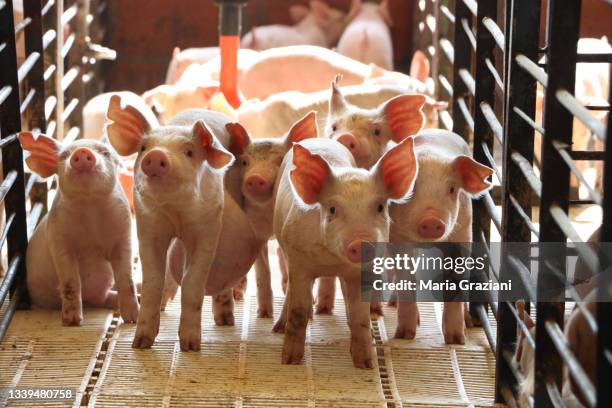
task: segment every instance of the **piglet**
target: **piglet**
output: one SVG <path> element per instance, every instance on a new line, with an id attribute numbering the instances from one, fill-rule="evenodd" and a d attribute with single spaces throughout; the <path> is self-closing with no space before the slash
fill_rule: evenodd
<path id="1" fill-rule="evenodd" d="M 341 54 L 361 62 L 368 64 L 373 63 L 384 69 L 393 70 L 393 46 L 390 29 L 392 25 L 392 21 L 389 9 L 388 0 L 384 0 L 379 4 L 370 3 L 362 4 L 362 0 L 353 0 L 352 5 L 352 9 L 356 11 L 356 15 L 349 24 L 340 38 L 338 44 L 337 51 Z"/>
<path id="2" fill-rule="evenodd" d="M 161 300 L 165 277 L 166 256 L 171 240 L 178 237 L 186 252 L 185 274 L 182 280 L 181 315 L 179 329 L 180 346 L 182 350 L 199 350 L 201 335 L 201 309 L 205 289 L 222 230 L 225 197 L 224 184 L 224 173 L 235 159 L 220 143 L 215 135 L 224 132 L 224 115 L 202 111 L 200 115 L 194 114 L 189 120 L 172 122 L 168 127 L 149 121 L 131 106 L 121 106 L 121 97 L 112 96 L 107 115 L 113 122 L 107 129 L 110 142 L 122 156 L 138 153 L 135 165 L 134 184 L 133 192 L 136 210 L 137 229 L 143 274 L 142 306 L 133 343 L 134 348 L 150 348 L 159 330 Z"/>
<path id="3" fill-rule="evenodd" d="M 335 45 L 346 26 L 348 22 L 346 13 L 328 6 L 325 2 L 317 0 L 310 0 L 310 8 L 302 5 L 293 5 L 289 9 L 294 26 L 280 25 L 271 25 L 254 28 L 241 39 L 241 47 L 257 50 L 264 50 L 282 46 L 310 44 L 328 48 Z"/>
<path id="4" fill-rule="evenodd" d="M 468 144 L 458 134 L 438 129 L 425 129 L 415 139 L 415 149 L 419 163 L 419 174 L 411 200 L 405 204 L 393 206 L 390 211 L 393 222 L 390 236 L 392 242 L 446 242 L 467 243 L 472 242 L 472 199 L 477 198 L 487 192 L 493 186 L 487 180 L 494 170 L 477 162 L 472 158 Z M 442 328 L 446 344 L 465 344 L 464 326 L 464 304 L 460 302 L 445 302 Z M 419 319 L 416 302 L 398 302 L 398 326 L 395 334 L 396 338 L 414 338 Z"/>
<path id="5" fill-rule="evenodd" d="M 407 138 L 386 153 L 371 170 L 357 168 L 350 151 L 338 142 L 328 139 L 309 139 L 296 144 L 286 156 L 281 166 L 281 176 L 277 181 L 277 194 L 274 215 L 274 231 L 283 252 L 289 276 L 288 292 L 282 314 L 275 328 L 284 327 L 285 335 L 281 362 L 288 364 L 299 364 L 303 356 L 306 329 L 312 305 L 312 287 L 314 279 L 321 276 L 339 276 L 342 282 L 351 336 L 351 352 L 354 365 L 359 368 L 373 368 L 372 359 L 369 304 L 361 302 L 361 246 L 370 242 L 383 242 L 388 240 L 390 224 L 388 208 L 390 202 L 401 202 L 406 200 L 412 189 L 418 168 L 412 138 Z"/>
<path id="6" fill-rule="evenodd" d="M 138 316 L 139 307 L 131 274 L 131 216 L 128 204 L 117 178 L 117 168 L 122 161 L 109 146 L 98 141 L 80 140 L 64 145 L 42 134 L 36 138 L 29 132 L 23 132 L 18 136 L 23 149 L 31 155 L 25 160 L 30 168 L 44 178 L 58 174 L 58 191 L 51 208 L 34 231 L 26 253 L 27 275 L 27 285 L 33 305 L 45 308 L 61 308 L 62 324 L 72 326 L 81 325 L 83 318 L 82 305 L 101 307 L 119 308 L 122 317 L 125 322 L 135 322 Z"/>
<path id="7" fill-rule="evenodd" d="M 171 85 L 177 82 L 188 67 L 193 64 L 204 64 L 220 54 L 219 47 L 187 48 L 189 49 L 181 50 L 178 46 L 173 49 L 172 57 L 167 70 L 166 79 L 165 83 Z"/>
<path id="8" fill-rule="evenodd" d="M 293 144 L 309 138 L 314 138 L 318 137 L 315 112 L 310 112 L 295 123 L 287 133 L 281 138 L 262 138 L 252 139 L 244 127 L 239 123 L 232 123 L 225 125 L 231 136 L 230 151 L 235 155 L 241 172 L 241 190 L 244 197 L 244 209 L 251 224 L 261 244 L 261 249 L 255 264 L 258 296 L 258 316 L 269 318 L 273 315 L 272 294 L 267 242 L 273 235 L 273 220 L 275 197 L 274 187 L 281 164 L 285 155 L 291 148 Z"/>

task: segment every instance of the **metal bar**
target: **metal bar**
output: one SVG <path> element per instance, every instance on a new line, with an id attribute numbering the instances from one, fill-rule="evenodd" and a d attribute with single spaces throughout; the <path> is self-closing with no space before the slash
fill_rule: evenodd
<path id="1" fill-rule="evenodd" d="M 63 45 L 61 49 L 61 55 L 62 59 L 66 58 L 71 49 L 75 42 L 76 37 L 74 33 L 73 33 L 68 36 L 68 37 Z"/>
<path id="2" fill-rule="evenodd" d="M 502 80 L 497 70 L 493 64 L 490 59 L 487 58 L 485 61 L 487 67 L 493 77 L 495 81 L 495 83 L 499 89 L 502 93 L 504 89 L 504 85 Z"/>
<path id="3" fill-rule="evenodd" d="M 459 110 L 465 121 L 470 131 L 473 132 L 474 130 L 474 121 L 467 106 L 466 102 L 464 98 L 459 98 L 457 102 L 459 109 Z M 455 120 L 454 118 L 453 121 Z"/>
<path id="4" fill-rule="evenodd" d="M 34 97 L 36 93 L 36 90 L 32 89 L 30 89 L 27 94 L 24 98 L 23 101 L 20 106 L 20 114 L 22 114 L 23 115 L 28 108 Z"/>
<path id="5" fill-rule="evenodd" d="M 482 113 L 494 135 L 503 146 L 503 129 L 496 116 L 495 113 L 491 107 L 488 102 L 481 102 L 480 106 Z"/>
<path id="6" fill-rule="evenodd" d="M 527 226 L 535 235 L 539 235 L 539 228 L 532 222 L 531 218 L 525 211 L 521 206 L 518 200 L 512 195 L 508 193 L 508 197 L 510 202 L 517 214 Z"/>
<path id="7" fill-rule="evenodd" d="M 530 162 L 518 152 L 512 152 L 510 156 L 512 160 L 518 168 L 517 169 L 524 177 L 527 182 L 527 185 L 536 193 L 539 198 L 542 194 L 542 183 L 537 175 L 536 175 Z"/>
<path id="8" fill-rule="evenodd" d="M 473 50 L 476 50 L 477 42 L 476 44 L 476 39 L 472 30 L 470 26 L 469 20 L 466 18 L 462 18 L 461 21 L 461 26 Z"/>
<path id="9" fill-rule="evenodd" d="M 476 304 L 475 309 L 476 313 L 481 323 L 490 346 L 493 353 L 496 353 L 496 344 L 494 338 L 493 333 L 484 304 Z"/>
<path id="10" fill-rule="evenodd" d="M 545 71 L 530 59 L 524 55 L 520 54 L 516 56 L 516 62 L 518 66 L 522 68 L 541 84 L 545 87 L 549 86 L 548 85 L 548 76 Z"/>
<path id="11" fill-rule="evenodd" d="M 56 36 L 56 31 L 53 29 L 49 29 L 51 30 L 46 31 L 43 37 L 43 50 L 46 50 L 51 43 L 55 40 Z"/>
<path id="12" fill-rule="evenodd" d="M 28 238 L 30 238 L 33 232 L 41 218 L 43 214 L 43 204 L 37 201 L 32 207 L 28 219 Z"/>
<path id="13" fill-rule="evenodd" d="M 605 151 L 585 151 L 569 150 L 567 152 L 573 160 L 579 160 L 594 161 L 596 160 L 603 161 L 605 156 Z"/>
<path id="14" fill-rule="evenodd" d="M 544 135 L 545 131 L 541 126 L 537 125 L 533 119 L 528 115 L 520 109 L 514 106 L 513 111 L 515 113 L 522 119 L 534 130 L 535 130 L 542 135 Z"/>
<path id="15" fill-rule="evenodd" d="M 6 146 L 16 141 L 17 139 L 17 134 L 14 134 L 0 140 L 0 149 L 2 149 Z"/>
<path id="16" fill-rule="evenodd" d="M 503 33 L 497 24 L 493 19 L 489 17 L 485 17 L 482 21 L 483 26 L 487 29 L 495 41 L 495 42 L 502 52 L 505 51 L 505 39 Z"/>
<path id="17" fill-rule="evenodd" d="M 508 255 L 508 263 L 514 270 L 518 275 L 530 299 L 537 299 L 536 293 L 536 289 L 531 279 L 530 271 L 521 260 L 517 258 L 513 255 Z"/>
<path id="18" fill-rule="evenodd" d="M 1 88 L 0 89 L 0 105 L 6 100 L 11 93 L 12 89 L 11 86 L 7 85 L 6 85 Z"/>
<path id="19" fill-rule="evenodd" d="M 62 79 L 61 83 L 61 87 L 62 91 L 66 92 L 66 91 L 71 85 L 77 77 L 80 71 L 80 67 L 76 66 L 71 68 L 66 73 Z"/>
<path id="20" fill-rule="evenodd" d="M 450 23 L 454 24 L 455 22 L 455 17 L 448 7 L 444 5 L 440 5 L 440 10 L 444 16 L 448 19 Z"/>
<path id="21" fill-rule="evenodd" d="M 494 171 L 494 173 L 496 177 L 500 183 L 501 186 L 502 182 L 502 176 L 500 171 L 494 158 L 487 145 L 483 143 L 482 148 L 488 162 L 491 167 Z"/>
<path id="22" fill-rule="evenodd" d="M 454 63 L 454 49 L 451 42 L 447 39 L 445 38 L 441 38 L 439 42 L 439 43 L 444 55 L 446 56 L 451 64 Z"/>
<path id="23" fill-rule="evenodd" d="M 0 305 L 2 305 L 8 295 L 17 275 L 17 269 L 19 262 L 20 258 L 16 257 L 12 261 L 9 266 L 7 271 L 0 285 Z"/>
<path id="24" fill-rule="evenodd" d="M 506 300 L 506 305 L 511 312 L 526 340 L 531 348 L 535 350 L 535 342 L 533 337 L 530 331 L 519 314 L 514 304 Z M 527 311 L 524 312 L 527 313 Z"/>
<path id="25" fill-rule="evenodd" d="M 11 170 L 7 175 L 0 185 L 0 202 L 4 201 L 5 198 L 7 194 L 14 184 L 17 179 L 17 171 L 15 170 Z"/>
<path id="26" fill-rule="evenodd" d="M 32 21 L 30 18 L 26 17 L 24 17 L 22 21 L 18 24 L 15 27 L 15 33 L 16 35 L 21 33 L 31 22 Z"/>
<path id="27" fill-rule="evenodd" d="M 558 101 L 573 115 L 577 118 L 589 129 L 602 140 L 605 140 L 605 125 L 594 117 L 575 97 L 564 89 L 559 89 L 555 95 Z"/>
<path id="28" fill-rule="evenodd" d="M 574 163 L 572 158 L 567 149 L 571 147 L 553 139 L 553 144 L 557 151 L 569 168 L 571 172 L 575 175 L 582 185 L 586 187 L 591 197 L 596 204 L 601 205 L 602 203 L 601 197 L 599 193 L 592 188 L 581 172 Z"/>
<path id="29" fill-rule="evenodd" d="M 442 85 L 442 86 L 449 96 L 451 99 L 453 96 L 453 88 L 452 86 L 446 77 L 441 74 L 438 77 L 440 85 Z"/>
<path id="30" fill-rule="evenodd" d="M 471 94 L 474 95 L 475 93 L 475 89 L 476 87 L 474 78 L 471 75 L 466 69 L 460 69 L 459 72 L 460 77 L 464 83 Z"/>
<path id="31" fill-rule="evenodd" d="M 41 55 L 37 52 L 30 54 L 19 68 L 18 71 L 18 83 L 22 83 L 25 78 L 39 59 Z"/>
<path id="32" fill-rule="evenodd" d="M 487 192 L 483 197 L 484 208 L 486 209 L 487 214 L 487 218 L 491 220 L 495 226 L 498 231 L 501 231 L 501 217 L 489 192 Z"/>
<path id="33" fill-rule="evenodd" d="M 548 382 L 545 384 L 545 388 L 547 395 L 550 399 L 551 406 L 555 408 L 566 408 L 561 395 L 557 386 L 554 382 Z"/>
<path id="34" fill-rule="evenodd" d="M 586 63 L 612 63 L 612 53 L 578 53 L 577 56 L 577 62 Z"/>
<path id="35" fill-rule="evenodd" d="M 78 99 L 74 98 L 76 99 L 72 99 L 66 107 L 61 118 L 62 122 L 63 122 L 67 121 L 70 116 L 74 111 L 79 102 Z M 67 136 L 68 135 L 64 136 L 67 137 Z"/>
<path id="36" fill-rule="evenodd" d="M 14 294 L 12 295 L 10 303 L 0 321 L 0 340 L 1 342 L 4 338 L 8 329 L 8 327 L 18 305 L 21 301 L 21 294 L 23 290 L 18 287 Z"/>
<path id="37" fill-rule="evenodd" d="M 462 0 L 463 2 L 472 14 L 475 16 L 477 15 L 478 6 L 476 0 Z"/>

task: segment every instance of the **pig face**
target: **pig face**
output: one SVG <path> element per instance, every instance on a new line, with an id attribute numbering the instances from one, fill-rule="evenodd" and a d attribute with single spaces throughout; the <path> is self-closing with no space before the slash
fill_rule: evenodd
<path id="1" fill-rule="evenodd" d="M 121 107 L 120 97 L 112 96 L 106 116 L 114 122 L 106 128 L 110 142 L 122 156 L 138 153 L 135 165 L 135 190 L 155 194 L 155 192 L 178 192 L 182 189 L 198 189 L 200 177 L 205 161 L 212 169 L 226 169 L 233 161 L 233 156 L 223 148 L 203 121 L 197 121 L 191 128 L 179 126 L 156 127 L 153 123 L 147 122 L 141 114 L 131 106 Z"/>
<path id="2" fill-rule="evenodd" d="M 293 144 L 305 139 L 317 137 L 316 112 L 311 112 L 294 124 L 286 135 L 282 138 L 251 139 L 246 130 L 238 123 L 229 123 L 226 127 L 231 136 L 230 151 L 237 157 L 237 165 L 241 167 L 242 192 L 248 203 L 267 204 L 273 199 L 273 190 L 280 167 L 284 157 L 291 148 Z"/>
<path id="3" fill-rule="evenodd" d="M 61 193 L 66 196 L 76 196 L 80 194 L 93 195 L 108 195 L 115 189 L 117 168 L 121 163 L 121 159 L 110 147 L 101 142 L 87 139 L 78 140 L 65 146 L 51 138 L 41 134 L 35 139 L 31 132 L 22 132 L 18 137 L 24 150 L 30 154 L 26 162 L 31 169 L 43 177 L 48 177 L 54 174 L 58 174 L 58 183 Z"/>
<path id="4" fill-rule="evenodd" d="M 320 213 L 321 227 L 324 242 L 327 248 L 339 258 L 350 264 L 358 264 L 361 260 L 361 244 L 369 242 L 383 242 L 388 240 L 390 219 L 388 212 L 388 202 L 401 202 L 407 199 L 411 192 L 418 169 L 414 148 L 413 138 L 408 138 L 387 152 L 371 170 L 355 168 L 333 168 L 320 156 L 311 154 L 307 149 L 299 144 L 294 145 L 293 152 L 294 169 L 290 172 L 290 179 L 294 194 L 305 208 L 317 207 Z"/>
<path id="5" fill-rule="evenodd" d="M 386 148 L 389 141 L 400 142 L 410 135 L 414 135 L 422 129 L 424 122 L 424 117 L 421 109 L 425 102 L 425 97 L 419 94 L 411 95 L 400 95 L 382 104 L 377 108 L 369 110 L 359 108 L 348 103 L 338 88 L 339 76 L 332 83 L 332 93 L 329 106 L 329 114 L 325 128 L 325 137 L 331 138 L 339 142 L 349 149 L 353 155 L 358 167 L 369 168 L 381 157 Z"/>
<path id="6" fill-rule="evenodd" d="M 491 186 L 486 179 L 493 173 L 492 169 L 475 161 L 470 157 L 463 155 L 453 158 L 449 158 L 428 152 L 419 152 L 419 165 L 420 171 L 414 190 L 412 199 L 402 209 L 405 232 L 410 240 L 416 242 L 442 242 L 448 239 L 449 235 L 459 227 L 458 218 L 461 202 L 461 195 L 466 194 L 470 197 L 475 197 L 487 191 Z"/>

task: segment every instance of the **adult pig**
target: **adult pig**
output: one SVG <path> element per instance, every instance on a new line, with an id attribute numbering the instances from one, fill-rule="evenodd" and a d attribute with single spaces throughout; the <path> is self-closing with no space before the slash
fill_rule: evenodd
<path id="1" fill-rule="evenodd" d="M 91 140 L 80 140 L 64 145 L 42 134 L 36 138 L 29 132 L 23 132 L 18 136 L 22 146 L 30 155 L 26 160 L 27 165 L 43 178 L 58 174 L 58 191 L 51 208 L 36 228 L 29 243 L 26 255 L 28 291 L 33 304 L 45 308 L 61 308 L 62 324 L 67 325 L 81 325 L 83 318 L 82 305 L 118 308 L 125 322 L 135 322 L 138 316 L 138 304 L 131 274 L 131 216 L 128 204 L 117 178 L 117 167 L 122 163 L 116 153 L 103 143 Z"/>

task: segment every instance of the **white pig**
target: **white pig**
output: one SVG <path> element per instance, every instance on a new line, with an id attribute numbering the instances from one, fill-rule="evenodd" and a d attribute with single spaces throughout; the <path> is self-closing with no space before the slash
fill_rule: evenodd
<path id="1" fill-rule="evenodd" d="M 193 64 L 202 64 L 206 63 L 220 54 L 219 47 L 189 48 L 181 51 L 179 47 L 174 47 L 172 57 L 167 70 L 166 79 L 165 83 L 171 85 L 177 82 L 188 67 Z"/>
<path id="2" fill-rule="evenodd" d="M 276 24 L 254 28 L 241 39 L 241 47 L 257 50 L 264 50 L 272 48 L 294 45 L 315 45 L 328 48 L 335 45 L 349 21 L 345 12 L 328 6 L 325 2 L 317 0 L 310 0 L 310 8 L 302 5 L 292 5 L 289 10 L 294 26 Z"/>
<path id="3" fill-rule="evenodd" d="M 337 51 L 341 54 L 366 64 L 373 63 L 382 68 L 389 70 L 393 70 L 393 46 L 390 29 L 392 25 L 392 21 L 389 9 L 388 0 L 384 0 L 379 4 L 370 3 L 362 4 L 362 0 L 353 0 L 352 4 L 352 8 L 357 10 L 357 13 L 340 38 L 338 42 Z"/>
<path id="4" fill-rule="evenodd" d="M 360 264 L 362 243 L 388 241 L 390 223 L 388 208 L 389 202 L 403 202 L 411 192 L 418 169 L 412 138 L 408 138 L 389 150 L 371 170 L 356 168 L 353 157 L 344 146 L 330 139 L 309 139 L 296 144 L 286 156 L 281 166 L 281 176 L 276 183 L 277 196 L 274 214 L 274 231 L 284 255 L 289 277 L 288 291 L 282 314 L 274 329 L 285 332 L 282 360 L 284 364 L 299 364 L 303 356 L 306 327 L 312 307 L 312 287 L 314 279 L 321 276 L 339 276 L 342 281 L 351 336 L 351 352 L 354 365 L 360 368 L 373 367 L 371 343 L 369 304 L 361 302 Z"/>
<path id="5" fill-rule="evenodd" d="M 64 146 L 53 139 L 41 134 L 35 139 L 31 132 L 23 132 L 18 136 L 23 149 L 30 154 L 25 163 L 43 178 L 58 174 L 58 191 L 51 208 L 36 228 L 29 243 L 26 255 L 28 289 L 33 305 L 46 308 L 61 308 L 62 324 L 67 325 L 80 325 L 83 319 L 82 305 L 118 308 L 125 322 L 135 322 L 138 316 L 138 304 L 131 272 L 131 216 L 128 204 L 117 178 L 117 168 L 122 162 L 115 152 L 101 142 L 89 140 L 79 140 Z"/>
<path id="6" fill-rule="evenodd" d="M 281 164 L 285 155 L 291 148 L 293 144 L 309 138 L 317 138 L 316 114 L 312 111 L 296 122 L 283 137 L 251 139 L 245 128 L 239 122 L 225 125 L 232 138 L 230 150 L 236 157 L 237 162 L 241 169 L 241 187 L 244 198 L 244 209 L 258 238 L 263 244 L 255 265 L 257 284 L 258 308 L 258 316 L 271 318 L 273 314 L 272 305 L 272 293 L 267 242 L 273 235 L 273 217 L 275 200 L 274 187 Z"/>
<path id="7" fill-rule="evenodd" d="M 472 242 L 472 208 L 471 199 L 476 198 L 488 191 L 492 186 L 486 179 L 493 173 L 492 169 L 475 161 L 472 157 L 468 144 L 459 135 L 440 129 L 425 129 L 415 139 L 415 149 L 419 163 L 419 176 L 416 181 L 414 194 L 409 202 L 401 205 L 392 206 L 390 213 L 393 220 L 390 237 L 392 242 L 446 242 L 467 243 Z M 447 344 L 465 344 L 463 302 L 445 302 L 443 314 L 442 330 Z M 416 302 L 400 302 L 398 304 L 398 323 L 395 338 L 414 338 L 419 319 Z"/>
<path id="8" fill-rule="evenodd" d="M 182 279 L 181 314 L 179 329 L 181 350 L 199 350 L 201 337 L 201 310 L 204 293 L 221 295 L 221 301 L 213 304 L 221 307 L 220 318 L 226 324 L 231 324 L 231 288 L 248 270 L 254 261 L 256 248 L 248 234 L 252 234 L 248 221 L 230 193 L 224 173 L 235 159 L 220 143 L 217 136 L 228 142 L 229 136 L 223 127 L 229 121 L 221 114 L 204 111 L 187 111 L 175 118 L 170 125 L 160 127 L 155 123 L 150 123 L 132 106 L 122 107 L 119 96 L 112 96 L 107 117 L 114 122 L 108 127 L 109 140 L 121 155 L 129 155 L 139 151 L 135 166 L 134 196 L 138 234 L 143 273 L 142 307 L 133 344 L 134 348 L 147 348 L 152 345 L 159 329 L 160 308 L 165 277 L 166 256 L 171 240 L 177 237 L 186 254 L 185 274 Z M 225 269 L 211 274 L 215 260 Z M 237 239 L 242 232 L 244 239 Z"/>

